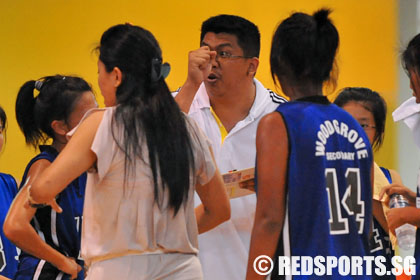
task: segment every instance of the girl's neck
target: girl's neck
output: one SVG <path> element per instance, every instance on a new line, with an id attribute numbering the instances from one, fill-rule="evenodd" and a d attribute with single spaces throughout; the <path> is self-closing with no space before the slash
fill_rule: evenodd
<path id="1" fill-rule="evenodd" d="M 57 139 L 57 138 L 53 141 L 52 146 L 53 147 L 57 150 L 58 154 L 59 153 L 62 151 L 67 143 L 67 141 L 63 141 L 62 139 Z"/>
<path id="2" fill-rule="evenodd" d="M 321 96 L 323 95 L 322 90 L 322 85 L 318 86 L 304 86 L 300 87 L 300 86 L 292 88 L 292 92 L 290 96 L 292 101 L 293 100 L 294 100 L 310 96 Z"/>

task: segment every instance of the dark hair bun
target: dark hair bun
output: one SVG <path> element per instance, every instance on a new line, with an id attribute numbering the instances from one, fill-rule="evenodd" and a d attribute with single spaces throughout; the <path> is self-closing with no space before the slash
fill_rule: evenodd
<path id="1" fill-rule="evenodd" d="M 326 8 L 324 8 L 317 11 L 313 14 L 313 17 L 317 24 L 318 28 L 325 25 L 326 24 L 330 23 L 330 21 L 328 17 L 331 12 L 331 10 Z"/>

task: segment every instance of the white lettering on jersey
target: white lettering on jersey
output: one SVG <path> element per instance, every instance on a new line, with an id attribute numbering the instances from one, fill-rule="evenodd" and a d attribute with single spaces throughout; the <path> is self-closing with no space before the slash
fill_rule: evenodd
<path id="1" fill-rule="evenodd" d="M 315 143 L 315 156 L 326 156 L 328 160 L 337 160 L 341 159 L 348 160 L 354 160 L 354 153 L 338 151 L 334 152 L 329 152 L 325 153 L 325 146 L 327 142 L 329 137 L 334 134 L 340 135 L 347 139 L 349 143 L 354 144 L 354 147 L 357 151 L 357 158 L 360 159 L 368 157 L 368 150 L 363 138 L 359 135 L 357 131 L 353 129 L 349 129 L 348 125 L 344 122 L 340 122 L 334 119 L 333 121 L 327 120 L 321 124 L 317 133 L 317 140 Z"/>

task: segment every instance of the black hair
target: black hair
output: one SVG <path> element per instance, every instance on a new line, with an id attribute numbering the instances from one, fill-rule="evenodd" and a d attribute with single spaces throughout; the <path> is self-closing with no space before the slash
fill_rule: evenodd
<path id="1" fill-rule="evenodd" d="M 407 73 L 408 75 L 410 70 L 414 70 L 416 73 L 420 73 L 420 34 L 418 34 L 413 38 L 411 39 L 406 49 L 403 51 L 402 56 L 402 62 L 403 66 Z"/>
<path id="2" fill-rule="evenodd" d="M 221 15 L 215 16 L 208 19 L 202 23 L 201 30 L 200 43 L 202 42 L 204 37 L 208 32 L 219 33 L 225 33 L 230 34 L 236 36 L 239 45 L 243 51 L 245 57 L 259 57 L 260 49 L 260 33 L 257 26 L 253 23 L 239 16 L 222 14 Z"/>
<path id="3" fill-rule="evenodd" d="M 330 79 L 330 74 L 333 68 L 336 53 L 339 43 L 339 36 L 337 30 L 329 18 L 330 9 L 321 9 L 311 16 L 304 13 L 294 13 L 289 17 L 280 23 L 273 36 L 270 56 L 271 72 L 272 77 L 275 83 L 282 77 L 292 84 L 296 84 L 309 83 L 315 85 L 321 85 L 326 81 Z"/>
<path id="4" fill-rule="evenodd" d="M 109 28 L 102 36 L 99 48 L 99 58 L 108 72 L 117 67 L 122 71 L 122 81 L 116 92 L 116 108 L 112 128 L 112 134 L 118 146 L 125 154 L 125 176 L 134 169 L 137 158 L 145 162 L 141 143 L 147 143 L 149 162 L 153 177 L 155 201 L 160 208 L 162 200 L 161 190 L 168 189 L 169 193 L 169 206 L 174 209 L 174 215 L 176 215 L 183 202 L 187 199 L 190 186 L 190 172 L 194 172 L 194 163 L 192 143 L 189 134 L 185 117 L 174 100 L 164 79 L 160 74 L 162 58 L 161 50 L 157 41 L 149 31 L 141 27 L 128 24 L 121 24 Z M 121 144 L 116 136 L 118 132 L 115 127 L 123 129 L 123 139 Z"/>
<path id="5" fill-rule="evenodd" d="M 5 112 L 3 108 L 0 105 L 0 123 L 2 126 L 2 130 L 4 131 L 6 130 L 7 122 L 7 117 Z"/>
<path id="6" fill-rule="evenodd" d="M 0 134 L 3 134 L 4 144 L 6 141 L 6 137 L 5 133 L 7 126 L 7 117 L 5 112 L 3 108 L 0 105 L 0 125 L 3 127 L 0 130 Z M 1 153 L 1 149 L 0 151 Z"/>
<path id="7" fill-rule="evenodd" d="M 375 121 L 375 135 L 373 140 L 372 147 L 377 150 L 382 145 L 384 137 L 386 120 L 387 107 L 385 101 L 379 93 L 368 88 L 358 87 L 349 87 L 343 89 L 339 94 L 335 100 L 334 103 L 340 107 L 344 106 L 350 102 L 355 102 L 359 103 L 367 110 L 372 113 Z"/>
<path id="8" fill-rule="evenodd" d="M 67 122 L 70 115 L 78 101 L 86 91 L 92 91 L 91 87 L 86 81 L 79 77 L 69 76 L 55 75 L 41 78 L 37 81 L 31 80 L 23 84 L 18 93 L 15 110 L 16 110 L 16 118 L 20 128 L 25 136 L 26 143 L 32 145 L 36 148 L 39 144 L 43 144 L 49 139 L 55 139 L 55 133 L 51 126 L 52 121 L 57 120 L 62 120 Z"/>

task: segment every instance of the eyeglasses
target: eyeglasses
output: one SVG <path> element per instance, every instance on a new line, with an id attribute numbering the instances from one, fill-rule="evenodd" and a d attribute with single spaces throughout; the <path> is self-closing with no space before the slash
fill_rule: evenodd
<path id="1" fill-rule="evenodd" d="M 375 129 L 376 127 L 377 126 L 373 126 L 368 124 L 362 124 L 361 122 L 360 126 L 365 130 L 369 130 L 367 129 L 371 128 Z"/>
<path id="2" fill-rule="evenodd" d="M 247 59 L 249 58 L 253 58 L 250 56 L 244 56 L 234 55 L 226 51 L 218 51 L 216 55 L 216 60 L 223 59 L 221 60 L 226 59 L 243 58 Z"/>

